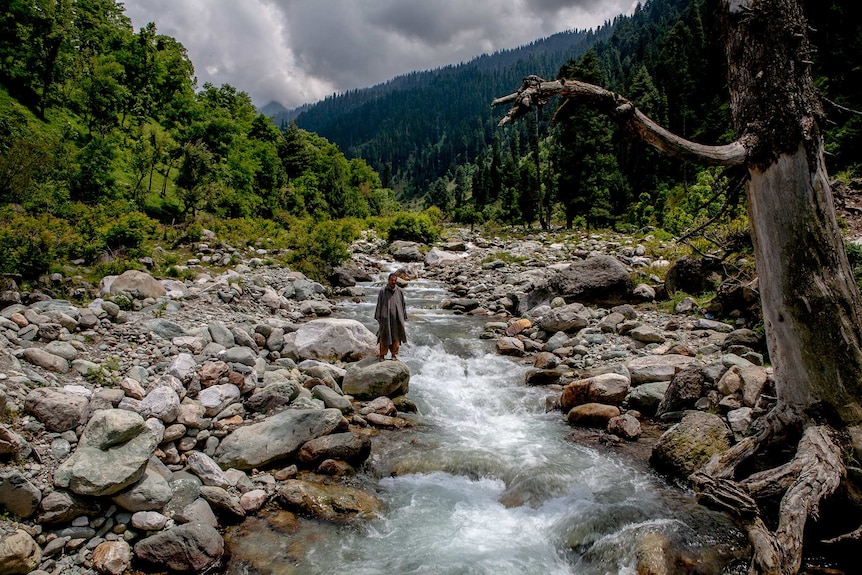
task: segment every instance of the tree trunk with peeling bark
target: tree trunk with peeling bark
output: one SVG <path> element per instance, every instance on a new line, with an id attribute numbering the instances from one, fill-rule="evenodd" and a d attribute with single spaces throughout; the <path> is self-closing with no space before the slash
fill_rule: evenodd
<path id="1" fill-rule="evenodd" d="M 753 548 L 752 573 L 793 574 L 800 569 L 805 519 L 817 516 L 820 501 L 834 492 L 845 477 L 844 461 L 830 429 L 861 425 L 862 419 L 862 303 L 844 249 L 824 160 L 822 134 L 823 110 L 810 73 L 811 53 L 805 20 L 797 0 L 720 0 L 725 38 L 732 117 L 738 140 L 725 146 L 708 146 L 684 140 L 658 126 L 621 96 L 597 86 L 571 80 L 548 82 L 530 76 L 519 93 L 495 100 L 494 104 L 515 103 L 501 124 L 514 120 L 533 106 L 542 105 L 555 95 L 602 110 L 637 137 L 676 157 L 705 164 L 744 166 L 747 170 L 746 193 L 769 354 L 774 367 L 778 403 L 773 411 L 757 423 L 760 431 L 709 461 L 692 479 L 704 503 L 730 512 L 747 531 Z M 805 429 L 793 462 L 738 482 L 734 478 L 738 466 L 771 442 L 784 439 L 789 428 Z M 767 529 L 754 500 L 783 492 L 776 531 Z"/>

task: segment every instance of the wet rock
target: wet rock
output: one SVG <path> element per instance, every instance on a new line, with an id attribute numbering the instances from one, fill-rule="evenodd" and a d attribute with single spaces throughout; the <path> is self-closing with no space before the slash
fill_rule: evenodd
<path id="1" fill-rule="evenodd" d="M 504 337 L 497 338 L 496 345 L 497 352 L 502 355 L 513 356 L 519 357 L 524 355 L 525 351 L 525 347 L 523 341 L 516 337 Z"/>
<path id="2" fill-rule="evenodd" d="M 215 528 L 219 527 L 218 518 L 210 505 L 205 499 L 201 497 L 186 505 L 183 509 L 178 512 L 173 514 L 172 518 L 179 524 L 190 523 L 200 523 L 211 526 Z"/>
<path id="3" fill-rule="evenodd" d="M 608 422 L 607 431 L 624 439 L 629 440 L 637 440 L 641 434 L 641 426 L 639 421 L 633 416 L 629 414 L 623 414 L 619 416 L 611 418 Z"/>
<path id="4" fill-rule="evenodd" d="M 367 422 L 373 426 L 378 428 L 389 429 L 402 429 L 408 426 L 407 420 L 397 417 L 392 417 L 375 413 L 369 413 L 366 417 Z"/>
<path id="5" fill-rule="evenodd" d="M 524 318 L 520 318 L 509 325 L 505 328 L 504 335 L 510 337 L 514 336 L 532 327 L 532 323 L 530 319 Z"/>
<path id="6" fill-rule="evenodd" d="M 564 387 L 561 398 L 561 407 L 567 411 L 573 407 L 587 403 L 620 404 L 628 395 L 630 387 L 628 378 L 618 373 L 602 373 L 589 378 L 573 381 Z"/>
<path id="7" fill-rule="evenodd" d="M 308 515 L 322 520 L 336 522 L 344 522 L 356 519 L 369 519 L 375 517 L 381 508 L 380 502 L 371 495 L 361 490 L 345 486 L 335 485 L 323 485 L 295 479 L 291 479 L 284 482 L 277 492 L 279 501 L 284 508 Z"/>
<path id="8" fill-rule="evenodd" d="M 342 389 L 345 394 L 352 396 L 358 400 L 369 400 L 381 396 L 394 397 L 406 394 L 409 388 L 410 371 L 407 365 L 400 361 L 378 361 L 377 358 L 371 357 L 349 365 L 345 373 L 342 383 Z"/>
<path id="9" fill-rule="evenodd" d="M 731 431 L 719 416 L 699 411 L 689 411 L 681 421 L 665 432 L 654 447 L 650 457 L 650 463 L 657 470 L 679 478 L 686 479 L 703 465 L 712 455 L 723 452 L 731 446 L 733 439 Z"/>
<path id="10" fill-rule="evenodd" d="M 240 497 L 240 506 L 248 513 L 256 512 L 265 504 L 269 497 L 265 489 L 253 489 L 243 493 Z"/>
<path id="11" fill-rule="evenodd" d="M 205 485 L 200 488 L 201 497 L 218 513 L 222 516 L 226 516 L 236 520 L 245 516 L 245 511 L 241 506 L 239 498 L 231 494 L 224 488 L 213 485 Z"/>
<path id="12" fill-rule="evenodd" d="M 587 427 L 595 427 L 606 428 L 610 420 L 621 415 L 618 407 L 614 406 L 597 403 L 586 403 L 572 408 L 568 411 L 567 420 L 569 424 Z"/>
<path id="13" fill-rule="evenodd" d="M 525 384 L 529 386 L 542 386 L 559 384 L 563 374 L 561 370 L 555 369 L 530 369 L 525 375 Z"/>
<path id="14" fill-rule="evenodd" d="M 344 433 L 337 433 L 311 440 L 304 444 L 297 455 L 297 460 L 304 465 L 311 467 L 323 460 L 328 459 L 342 460 L 354 465 L 358 465 L 364 462 L 369 456 L 371 452 L 371 441 L 369 437 L 355 433 L 346 432 Z"/>

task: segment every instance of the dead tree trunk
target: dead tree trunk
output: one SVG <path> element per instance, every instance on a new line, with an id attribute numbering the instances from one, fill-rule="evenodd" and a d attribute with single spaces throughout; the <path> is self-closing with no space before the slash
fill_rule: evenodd
<path id="1" fill-rule="evenodd" d="M 748 173 L 746 192 L 768 347 L 774 369 L 778 405 L 761 423 L 761 432 L 719 455 L 692 478 L 704 502 L 731 511 L 746 528 L 754 549 L 751 573 L 794 574 L 800 567 L 805 518 L 816 515 L 820 499 L 833 493 L 845 475 L 844 462 L 830 432 L 821 423 L 839 427 L 859 425 L 862 418 L 862 303 L 845 253 L 824 161 L 821 128 L 822 108 L 810 74 L 810 48 L 804 17 L 797 0 L 721 0 L 732 116 L 738 140 L 725 146 L 706 146 L 681 139 L 652 122 L 623 97 L 600 87 L 572 80 L 549 82 L 530 76 L 519 93 L 495 100 L 494 104 L 515 103 L 501 123 L 513 121 L 534 105 L 542 105 L 554 95 L 604 111 L 636 136 L 670 155 L 704 164 L 745 166 Z M 793 463 L 738 483 L 733 480 L 738 466 L 791 425 L 806 428 Z M 784 491 L 777 531 L 768 531 L 753 500 L 765 493 L 764 482 Z"/>

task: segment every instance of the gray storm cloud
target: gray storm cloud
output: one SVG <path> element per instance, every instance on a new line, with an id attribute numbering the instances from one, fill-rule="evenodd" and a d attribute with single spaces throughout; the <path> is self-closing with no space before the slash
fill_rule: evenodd
<path id="1" fill-rule="evenodd" d="M 154 21 L 160 33 L 173 36 L 187 48 L 200 83 L 229 84 L 249 94 L 257 106 L 275 100 L 289 108 L 318 100 L 331 93 L 370 86 L 414 70 L 422 70 L 463 62 L 483 53 L 515 47 L 566 29 L 592 29 L 620 14 L 630 14 L 636 4 L 629 0 L 408 0 L 149 0 L 126 2 L 126 12 L 137 29 Z"/>

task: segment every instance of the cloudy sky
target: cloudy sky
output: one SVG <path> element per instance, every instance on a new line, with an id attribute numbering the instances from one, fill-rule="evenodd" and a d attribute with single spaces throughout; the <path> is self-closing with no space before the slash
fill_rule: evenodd
<path id="1" fill-rule="evenodd" d="M 513 48 L 563 30 L 594 28 L 620 14 L 631 14 L 637 0 L 125 0 L 126 13 L 136 30 L 154 21 L 159 33 L 174 37 L 187 48 L 200 85 L 207 81 L 217 85 L 227 83 L 249 94 L 258 107 L 274 100 L 289 108 L 321 99 L 332 93 L 375 85 L 401 74 L 462 62 L 484 53 Z"/>

